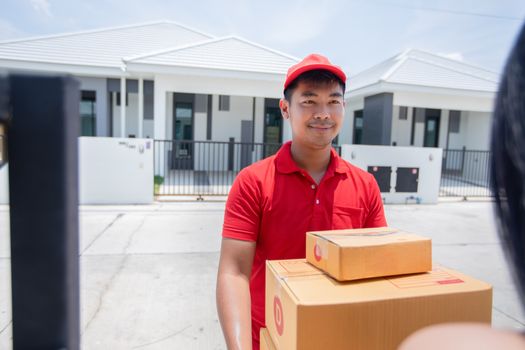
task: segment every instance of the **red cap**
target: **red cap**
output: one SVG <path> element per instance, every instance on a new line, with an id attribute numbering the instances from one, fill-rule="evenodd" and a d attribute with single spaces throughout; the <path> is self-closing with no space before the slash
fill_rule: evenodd
<path id="1" fill-rule="evenodd" d="M 301 74 L 313 70 L 326 70 L 331 72 L 335 74 L 344 83 L 346 83 L 346 76 L 342 69 L 338 66 L 334 65 L 325 57 L 319 54 L 311 54 L 306 56 L 302 61 L 290 67 L 288 70 L 286 78 L 284 85 L 284 90 Z"/>

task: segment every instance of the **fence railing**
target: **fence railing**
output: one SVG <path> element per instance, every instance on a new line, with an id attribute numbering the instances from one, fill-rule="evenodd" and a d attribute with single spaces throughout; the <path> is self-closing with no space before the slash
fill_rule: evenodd
<path id="1" fill-rule="evenodd" d="M 192 196 L 211 196 L 216 195 L 223 196 L 227 195 L 235 178 L 241 169 L 253 163 L 276 153 L 282 144 L 248 143 L 234 142 L 232 138 L 229 142 L 205 141 L 154 140 L 154 150 L 155 196 L 187 195 Z M 462 149 L 458 150 L 443 150 L 443 161 L 439 195 L 449 197 L 486 197 L 491 196 L 489 185 L 489 170 L 491 153 L 487 151 L 474 151 Z M 340 146 L 335 148 L 340 154 Z"/>
<path id="2" fill-rule="evenodd" d="M 222 195 L 227 195 L 236 176 L 240 170 L 249 165 L 273 154 L 280 148 L 281 144 L 245 143 L 239 142 L 193 141 L 155 140 L 154 157 L 155 189 L 155 195 L 195 195 L 199 196 Z"/>
<path id="3" fill-rule="evenodd" d="M 488 197 L 492 196 L 490 189 L 490 165 L 491 151 L 485 151 L 467 150 L 465 148 L 458 150 L 443 150 L 443 155 L 442 170 L 440 188 L 440 196 L 459 197 Z"/>

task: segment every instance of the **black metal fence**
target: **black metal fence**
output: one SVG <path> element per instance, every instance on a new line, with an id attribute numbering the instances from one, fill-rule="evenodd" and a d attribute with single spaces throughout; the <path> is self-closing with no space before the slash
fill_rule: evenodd
<path id="1" fill-rule="evenodd" d="M 234 138 L 227 142 L 205 141 L 154 140 L 154 170 L 155 178 L 154 195 L 159 196 L 205 196 L 224 196 L 228 194 L 234 179 L 242 168 L 276 153 L 282 144 L 258 143 L 250 143 L 234 142 Z M 340 153 L 340 147 L 335 146 L 336 150 Z"/>
<path id="2" fill-rule="evenodd" d="M 279 144 L 248 143 L 234 142 L 232 138 L 229 142 L 199 141 L 155 140 L 154 155 L 155 195 L 161 196 L 180 195 L 195 195 L 200 196 L 227 195 L 238 172 L 245 167 L 277 152 L 281 145 Z"/>
<path id="3" fill-rule="evenodd" d="M 459 150 L 443 150 L 443 154 L 442 171 L 440 187 L 440 196 L 451 197 L 488 197 L 492 196 L 489 185 L 490 183 L 490 163 L 491 151 L 485 151 L 467 150 L 464 148 Z"/>
<path id="4" fill-rule="evenodd" d="M 229 142 L 200 141 L 155 140 L 154 156 L 155 190 L 155 196 L 175 196 L 179 195 L 196 196 L 224 196 L 228 194 L 234 179 L 240 170 L 253 163 L 274 154 L 280 148 L 281 144 L 248 143 L 236 142 L 231 138 Z M 474 151 L 461 149 L 459 150 L 443 150 L 442 170 L 439 195 L 446 197 L 487 197 L 491 196 L 489 185 L 490 151 Z M 335 148 L 340 154 L 340 147 Z"/>

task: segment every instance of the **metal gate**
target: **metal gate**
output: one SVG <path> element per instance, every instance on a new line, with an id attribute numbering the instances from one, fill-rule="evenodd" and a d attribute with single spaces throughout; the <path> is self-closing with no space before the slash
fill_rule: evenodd
<path id="1" fill-rule="evenodd" d="M 229 142 L 201 141 L 154 140 L 154 195 L 159 196 L 195 195 L 200 196 L 222 196 L 227 195 L 236 176 L 240 170 L 249 165 L 264 158 L 264 155 L 275 154 L 281 145 L 277 144 L 249 143 L 235 142 L 231 138 Z M 192 160 L 191 168 L 187 166 L 187 158 Z"/>
<path id="2" fill-rule="evenodd" d="M 442 170 L 439 195 L 447 197 L 489 197 L 493 196 L 490 189 L 490 171 L 491 151 L 485 151 L 467 150 L 464 148 L 457 150 L 443 150 L 443 155 Z"/>

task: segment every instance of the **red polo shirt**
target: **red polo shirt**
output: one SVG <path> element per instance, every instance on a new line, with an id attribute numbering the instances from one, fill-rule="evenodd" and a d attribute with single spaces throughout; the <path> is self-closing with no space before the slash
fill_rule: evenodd
<path id="1" fill-rule="evenodd" d="M 332 149 L 330 162 L 322 181 L 317 185 L 305 170 L 299 168 L 292 158 L 290 141 L 281 147 L 277 154 L 246 167 L 237 176 L 230 191 L 226 205 L 222 237 L 257 242 L 250 283 L 252 310 L 252 334 L 254 341 L 254 349 L 259 349 L 259 329 L 265 325 L 265 260 L 305 258 L 305 233 L 308 231 L 386 226 L 381 196 L 377 183 L 372 175 L 352 165 L 344 160 Z"/>

